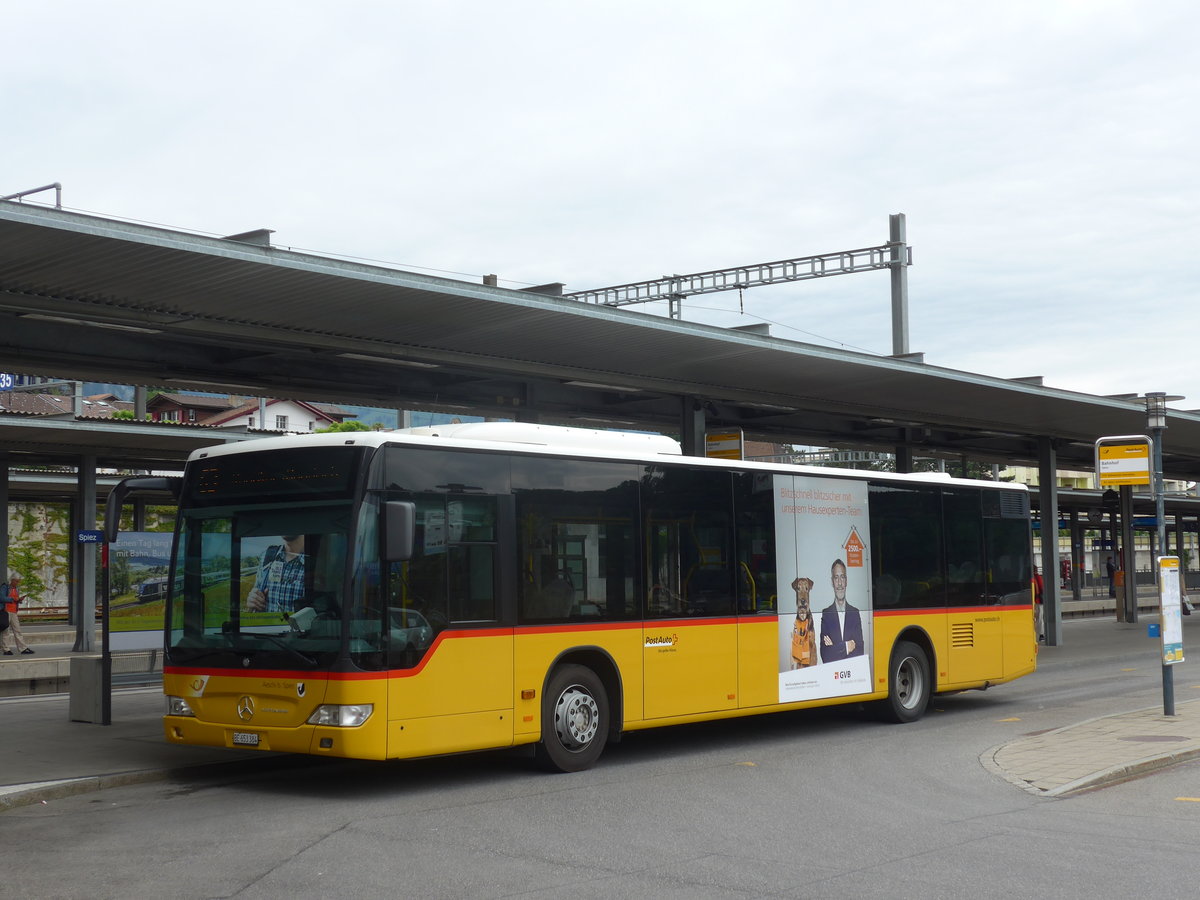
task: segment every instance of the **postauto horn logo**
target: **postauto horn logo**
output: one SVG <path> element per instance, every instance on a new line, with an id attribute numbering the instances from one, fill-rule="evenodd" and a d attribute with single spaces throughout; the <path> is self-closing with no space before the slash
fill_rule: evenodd
<path id="1" fill-rule="evenodd" d="M 671 634 L 657 635 L 647 635 L 644 644 L 645 648 L 664 647 L 674 647 L 678 642 L 678 637 L 676 633 Z"/>

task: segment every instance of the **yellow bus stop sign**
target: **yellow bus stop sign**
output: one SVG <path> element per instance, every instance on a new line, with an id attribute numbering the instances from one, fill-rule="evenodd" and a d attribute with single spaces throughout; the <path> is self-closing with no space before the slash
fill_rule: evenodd
<path id="1" fill-rule="evenodd" d="M 742 430 L 738 429 L 725 432 L 705 434 L 705 456 L 711 458 L 718 458 L 739 460 L 743 458 L 744 439 Z"/>
<path id="2" fill-rule="evenodd" d="M 1103 437 L 1096 442 L 1096 472 L 1099 489 L 1112 488 L 1122 486 L 1150 485 L 1152 481 L 1151 450 L 1151 439 L 1144 436 Z"/>

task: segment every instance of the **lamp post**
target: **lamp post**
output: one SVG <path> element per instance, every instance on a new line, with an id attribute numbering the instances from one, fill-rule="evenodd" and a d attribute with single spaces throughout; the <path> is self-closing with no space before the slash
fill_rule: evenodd
<path id="1" fill-rule="evenodd" d="M 1162 436 L 1167 427 L 1166 419 L 1167 413 L 1166 402 L 1185 399 L 1180 395 L 1169 395 L 1164 392 L 1147 392 L 1144 396 L 1147 418 L 1148 433 L 1152 440 L 1153 492 L 1155 502 L 1157 533 L 1156 539 L 1159 555 L 1165 555 L 1166 545 L 1166 536 L 1164 506 Z"/>
<path id="2" fill-rule="evenodd" d="M 1157 556 L 1166 556 L 1166 537 L 1163 488 L 1162 435 L 1166 428 L 1166 401 L 1184 399 L 1177 396 L 1169 396 L 1164 392 L 1147 392 L 1144 396 L 1146 406 L 1147 424 L 1152 443 L 1153 491 L 1155 506 Z M 1164 660 L 1162 672 L 1164 715 L 1175 716 L 1172 667 Z M 1162 579 L 1161 566 L 1156 565 L 1156 570 Z M 1160 583 L 1160 598 L 1162 588 Z"/>
<path id="3" fill-rule="evenodd" d="M 1158 556 L 1165 555 L 1165 533 L 1162 458 L 1162 434 L 1166 427 L 1166 406 L 1167 396 L 1165 392 L 1146 392 L 1145 397 L 1148 430 L 1152 440 L 1153 466 L 1153 491 L 1155 506 Z"/>

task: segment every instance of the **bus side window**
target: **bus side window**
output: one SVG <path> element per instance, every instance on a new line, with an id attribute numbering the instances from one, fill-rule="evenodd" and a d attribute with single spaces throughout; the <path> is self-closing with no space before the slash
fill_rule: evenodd
<path id="1" fill-rule="evenodd" d="M 450 547 L 449 562 L 449 592 L 451 621 L 458 622 L 493 621 L 497 619 L 495 573 L 495 546 L 488 544 L 463 544 Z"/>
<path id="2" fill-rule="evenodd" d="M 760 473 L 734 473 L 735 549 L 737 568 L 737 582 L 736 595 L 738 612 L 743 615 L 774 614 L 777 606 L 776 587 L 775 524 L 773 484 L 771 475 Z"/>
<path id="3" fill-rule="evenodd" d="M 943 491 L 943 509 L 945 528 L 947 574 L 947 602 L 950 607 L 978 606 L 987 602 L 983 573 L 982 494 L 978 489 L 954 488 Z"/>
<path id="4" fill-rule="evenodd" d="M 523 623 L 556 622 L 593 619 L 627 619 L 636 617 L 637 546 L 634 538 L 637 509 L 636 476 L 638 469 L 631 464 L 545 458 L 513 459 L 513 486 L 516 502 L 518 561 L 518 620 Z"/>
<path id="5" fill-rule="evenodd" d="M 647 598 L 647 615 L 664 617 L 683 616 L 725 616 L 734 613 L 735 569 L 733 557 L 732 472 L 717 470 L 697 470 L 673 466 L 647 466 L 642 481 L 642 506 L 645 525 L 649 594 Z"/>
<path id="6" fill-rule="evenodd" d="M 938 487 L 872 483 L 869 487 L 869 510 L 871 533 L 872 575 L 878 587 L 881 576 L 890 576 L 899 586 L 897 605 L 901 608 L 944 608 L 946 604 L 943 519 L 940 491 Z"/>

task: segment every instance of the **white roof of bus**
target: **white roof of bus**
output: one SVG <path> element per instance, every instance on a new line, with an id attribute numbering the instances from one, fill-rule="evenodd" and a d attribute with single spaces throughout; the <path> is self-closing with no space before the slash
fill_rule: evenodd
<path id="1" fill-rule="evenodd" d="M 512 422 L 478 422 L 382 431 L 340 432 L 293 435 L 210 447 L 192 452 L 189 461 L 239 453 L 320 446 L 382 446 L 386 444 L 403 444 L 471 449 L 507 449 L 519 452 L 548 452 L 571 457 L 602 457 L 607 460 L 654 462 L 665 456 L 699 466 L 760 471 L 789 472 L 816 476 L 942 484 L 981 485 L 1027 492 L 1026 485 L 956 478 L 942 473 L 922 473 L 904 474 L 776 463 L 683 456 L 678 442 L 660 434 L 596 430 Z"/>
<path id="2" fill-rule="evenodd" d="M 660 455 L 682 455 L 682 448 L 677 441 L 657 433 L 629 432 L 579 428 L 515 422 L 475 422 L 408 428 L 391 432 L 397 434 L 531 445 L 568 449 L 580 449 L 594 452 L 598 450 Z"/>

